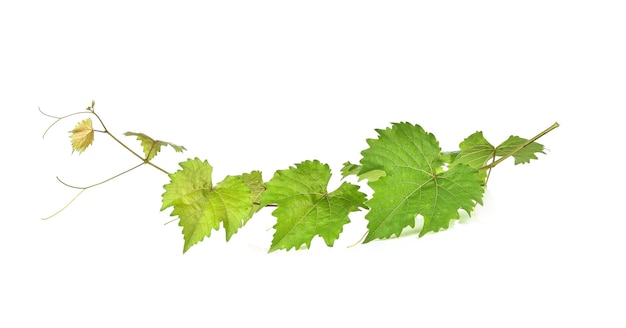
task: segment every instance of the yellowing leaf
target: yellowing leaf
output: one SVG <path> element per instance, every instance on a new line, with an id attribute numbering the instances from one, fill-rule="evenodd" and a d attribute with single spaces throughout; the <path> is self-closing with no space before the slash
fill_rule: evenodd
<path id="1" fill-rule="evenodd" d="M 253 171 L 250 173 L 245 173 L 238 177 L 245 183 L 250 190 L 251 191 L 250 198 L 253 204 L 249 211 L 248 216 L 244 221 L 244 224 L 257 212 L 262 208 L 260 205 L 262 192 L 263 193 L 266 188 L 263 181 L 261 171 Z"/>
<path id="2" fill-rule="evenodd" d="M 201 241 L 206 237 L 210 237 L 212 230 L 218 230 L 222 222 L 226 232 L 227 242 L 250 217 L 253 206 L 251 191 L 247 184 L 239 176 L 229 176 L 214 186 L 212 179 L 212 166 L 206 161 L 195 158 L 179 163 L 182 169 L 170 175 L 171 182 L 164 186 L 165 191 L 162 196 L 162 211 L 173 206 L 170 216 L 179 216 L 179 226 L 183 226 L 184 245 L 183 252 L 187 251 L 190 247 Z"/>
<path id="3" fill-rule="evenodd" d="M 185 147 L 176 145 L 172 143 L 158 140 L 155 140 L 143 133 L 127 132 L 123 134 L 126 136 L 134 136 L 140 141 L 143 148 L 144 153 L 148 161 L 155 157 L 160 150 L 162 146 L 169 146 L 173 148 L 177 152 L 182 152 L 187 149 Z"/>
<path id="4" fill-rule="evenodd" d="M 94 131 L 92 127 L 92 120 L 89 118 L 78 123 L 73 130 L 69 131 L 71 134 L 72 152 L 77 151 L 80 153 L 84 152 L 87 147 L 90 146 L 94 139 Z"/>

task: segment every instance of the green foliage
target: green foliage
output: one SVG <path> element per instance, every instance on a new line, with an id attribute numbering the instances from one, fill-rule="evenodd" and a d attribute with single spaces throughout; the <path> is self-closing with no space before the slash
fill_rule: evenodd
<path id="1" fill-rule="evenodd" d="M 525 145 L 529 140 L 516 136 L 511 136 L 496 148 L 496 156 L 505 156 L 511 152 L 516 164 L 520 164 L 529 163 L 533 159 L 538 159 L 536 156 L 537 153 L 541 153 L 545 154 L 544 150 L 544 146 L 540 144 L 535 142 Z"/>
<path id="2" fill-rule="evenodd" d="M 497 147 L 495 147 L 484 138 L 482 132 L 476 132 L 460 143 L 460 152 L 454 157 L 450 161 L 452 165 L 461 164 L 466 164 L 476 169 L 480 169 L 486 166 L 489 160 L 494 160 L 498 157 L 501 157 L 509 155 L 513 156 L 515 160 L 515 164 L 529 163 L 531 159 L 537 159 L 536 153 L 544 153 L 544 146 L 536 142 L 529 142 L 529 140 L 515 136 L 511 136 Z"/>
<path id="3" fill-rule="evenodd" d="M 277 171 L 272 179 L 266 184 L 267 188 L 262 197 L 262 205 L 274 203 L 278 206 L 272 213 L 277 219 L 274 236 L 270 251 L 281 249 L 299 248 L 303 245 L 310 247 L 311 240 L 316 236 L 322 237 L 328 246 L 332 246 L 343 230 L 343 226 L 350 222 L 347 214 L 365 207 L 366 195 L 358 191 L 360 186 L 345 182 L 337 189 L 329 193 L 327 189 L 331 174 L 329 166 L 318 161 L 306 161 L 286 170 Z"/>
<path id="4" fill-rule="evenodd" d="M 377 139 L 366 139 L 369 147 L 361 152 L 362 157 L 359 164 L 345 162 L 341 170 L 342 179 L 355 176 L 358 181 L 366 180 L 373 193 L 371 198 L 359 190 L 359 185 L 345 182 L 333 191 L 328 190 L 331 174 L 330 167 L 316 160 L 304 161 L 286 169 L 277 171 L 266 184 L 260 171 L 225 177 L 220 183 L 213 184 L 213 168 L 206 160 L 188 159 L 180 163 L 180 170 L 170 173 L 152 162 L 162 146 L 170 146 L 177 152 L 184 152 L 185 147 L 152 138 L 142 133 L 126 132 L 125 136 L 135 136 L 141 143 L 144 156 L 137 154 L 106 129 L 92 102 L 86 110 L 59 117 L 41 113 L 56 120 L 46 131 L 61 120 L 76 115 L 94 115 L 103 127 L 103 131 L 93 130 L 91 117 L 80 121 L 71 132 L 72 150 L 81 153 L 92 144 L 95 132 L 105 133 L 142 161 L 139 164 L 106 180 L 84 187 L 71 186 L 58 179 L 63 185 L 80 190 L 70 203 L 84 191 L 109 181 L 144 165 L 149 165 L 168 175 L 170 180 L 163 188 L 161 212 L 172 207 L 170 215 L 178 218 L 184 240 L 183 253 L 223 225 L 227 242 L 259 211 L 266 207 L 276 207 L 271 214 L 277 218 L 269 251 L 309 248 L 314 237 L 320 237 L 328 247 L 333 245 L 350 221 L 349 214 L 366 209 L 367 231 L 363 242 L 400 236 L 405 228 L 415 228 L 419 219 L 423 220 L 419 236 L 448 229 L 451 223 L 458 219 L 462 210 L 470 215 L 477 204 L 482 205 L 484 189 L 491 170 L 512 155 L 515 164 L 528 163 L 544 151 L 544 146 L 535 141 L 557 127 L 558 122 L 529 140 L 513 135 L 495 148 L 478 130 L 459 143 L 459 150 L 442 151 L 436 138 L 418 125 L 405 122 L 395 123 L 384 129 L 376 129 Z M 67 208 L 68 204 L 50 217 Z"/>
<path id="5" fill-rule="evenodd" d="M 495 148 L 484 138 L 483 133 L 479 131 L 471 135 L 462 141 L 459 146 L 460 148 L 460 152 L 450 160 L 451 165 L 465 164 L 475 169 L 479 169 L 485 166 L 489 160 L 495 156 Z"/>
<path id="6" fill-rule="evenodd" d="M 375 170 L 383 170 L 387 175 L 369 183 L 374 192 L 373 197 L 367 203 L 370 209 L 366 217 L 368 221 L 368 232 L 365 243 L 378 238 L 382 239 L 400 235 L 404 227 L 415 227 L 415 219 L 418 214 L 423 216 L 424 222 L 420 235 L 448 228 L 450 220 L 459 218 L 459 209 L 470 213 L 477 202 L 482 204 L 483 182 L 477 170 L 465 164 L 456 165 L 448 170 L 442 171 L 443 162 L 440 160 L 441 150 L 435 136 L 424 131 L 420 126 L 407 123 L 398 123 L 385 130 L 377 130 L 380 138 L 367 140 L 370 147 L 362 152 L 362 174 Z"/>
<path id="7" fill-rule="evenodd" d="M 240 177 L 228 176 L 221 182 L 214 186 L 212 182 L 212 166 L 206 161 L 196 158 L 180 163 L 182 169 L 170 175 L 171 182 L 164 186 L 165 192 L 162 196 L 161 212 L 169 207 L 174 207 L 171 216 L 179 216 L 179 225 L 183 227 L 184 243 L 184 252 L 197 243 L 210 236 L 212 230 L 218 230 L 222 222 L 226 231 L 226 241 L 231 238 L 250 216 L 250 212 L 253 206 L 252 197 L 254 197 L 249 187 Z"/>

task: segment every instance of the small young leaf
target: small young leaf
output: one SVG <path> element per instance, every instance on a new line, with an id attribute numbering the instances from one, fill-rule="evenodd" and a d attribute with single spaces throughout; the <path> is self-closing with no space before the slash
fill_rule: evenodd
<path id="1" fill-rule="evenodd" d="M 343 163 L 343 166 L 341 170 L 342 174 L 342 178 L 345 178 L 351 175 L 358 175 L 359 172 L 361 168 L 361 165 L 356 164 L 352 164 L 352 163 L 348 161 Z"/>
<path id="2" fill-rule="evenodd" d="M 172 143 L 158 140 L 155 140 L 143 133 L 127 132 L 123 134 L 126 136 L 135 136 L 141 143 L 146 160 L 149 161 L 155 157 L 160 150 L 162 146 L 170 146 L 177 152 L 182 152 L 187 149 L 185 147 L 176 145 Z"/>
<path id="3" fill-rule="evenodd" d="M 182 169 L 170 175 L 171 182 L 163 187 L 167 190 L 162 195 L 162 211 L 169 207 L 174 207 L 170 215 L 180 217 L 179 226 L 183 226 L 183 233 L 185 242 L 183 252 L 187 251 L 193 245 L 203 240 L 205 236 L 209 237 L 213 229 L 218 230 L 222 221 L 226 232 L 226 241 L 230 239 L 246 221 L 252 207 L 251 192 L 247 185 L 239 177 L 229 176 L 215 186 L 212 185 L 212 166 L 206 161 L 196 158 L 180 163 Z"/>
<path id="4" fill-rule="evenodd" d="M 451 166 L 459 164 L 466 164 L 474 168 L 479 169 L 485 167 L 490 159 L 494 160 L 498 157 L 509 155 L 513 156 L 515 160 L 515 164 L 529 163 L 531 159 L 537 159 L 536 153 L 544 153 L 544 146 L 536 142 L 533 142 L 521 148 L 528 140 L 517 136 L 511 136 L 505 141 L 496 147 L 491 144 L 483 137 L 482 132 L 476 132 L 460 143 L 460 150 L 459 155 L 451 159 Z"/>
<path id="5" fill-rule="evenodd" d="M 92 121 L 90 117 L 76 124 L 73 130 L 69 131 L 71 133 L 72 153 L 78 150 L 79 154 L 85 151 L 87 147 L 91 145 L 94 139 L 94 131 L 92 127 Z"/>
<path id="6" fill-rule="evenodd" d="M 536 153 L 541 153 L 545 154 L 543 145 L 536 142 L 533 142 L 518 150 L 512 155 L 515 160 L 515 165 L 520 164 L 529 163 L 531 159 L 539 159 L 536 157 Z M 510 136 L 509 138 L 497 147 L 496 156 L 504 156 L 513 151 L 518 147 L 522 145 L 529 140 L 516 136 Z"/>
<path id="7" fill-rule="evenodd" d="M 385 176 L 385 172 L 381 170 L 373 170 L 362 174 L 361 171 L 362 166 L 357 164 L 353 164 L 349 162 L 344 162 L 342 170 L 342 178 L 345 178 L 350 175 L 354 175 L 358 176 L 358 181 L 365 180 L 372 182 L 383 176 Z"/>
<path id="8" fill-rule="evenodd" d="M 485 166 L 489 160 L 494 158 L 495 152 L 495 148 L 484 137 L 480 131 L 469 136 L 460 143 L 460 153 L 453 161 L 452 165 L 462 164 L 466 164 L 475 169 L 479 169 Z"/>
<path id="9" fill-rule="evenodd" d="M 332 246 L 343 230 L 343 226 L 351 221 L 348 217 L 349 213 L 365 207 L 364 203 L 366 195 L 358 191 L 359 186 L 345 182 L 335 191 L 328 193 L 327 189 L 331 174 L 329 166 L 316 161 L 306 161 L 286 170 L 279 170 L 267 184 L 267 190 L 263 192 L 261 205 L 275 203 L 279 207 L 271 213 L 277 217 L 277 221 L 270 251 L 293 248 L 298 249 L 303 245 L 309 247 L 312 240 L 316 235 L 322 237 L 328 246 Z"/>
<path id="10" fill-rule="evenodd" d="M 455 151 L 445 151 L 441 153 L 440 157 L 440 161 L 445 164 L 449 164 L 448 165 L 455 161 L 458 156 L 460 155 L 461 151 L 459 150 Z"/>
<path id="11" fill-rule="evenodd" d="M 446 171 L 442 171 L 441 152 L 438 142 L 433 135 L 424 131 L 420 126 L 407 123 L 394 123 L 391 128 L 376 131 L 380 134 L 378 139 L 368 139 L 369 148 L 362 152 L 362 172 L 382 169 L 387 175 L 367 184 L 374 190 L 373 198 L 365 203 L 371 210 L 365 217 L 368 221 L 368 233 L 364 242 L 380 239 L 388 238 L 394 235 L 399 236 L 406 226 L 414 227 L 416 215 L 422 215 L 424 222 L 420 235 L 448 228 L 450 220 L 459 218 L 459 209 L 470 213 L 476 203 L 482 203 L 483 183 L 476 170 L 465 164 L 455 165 Z"/>

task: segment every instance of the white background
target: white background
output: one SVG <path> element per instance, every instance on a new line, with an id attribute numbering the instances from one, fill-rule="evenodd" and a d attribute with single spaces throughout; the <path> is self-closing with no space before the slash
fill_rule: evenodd
<path id="1" fill-rule="evenodd" d="M 623 119 L 617 117 L 626 106 L 626 12 L 619 1 L 406 1 L 269 1 L 173 2 L 3 1 L 0 7 L 0 75 L 2 210 L 0 217 L 0 327 L 214 326 L 219 327 L 354 327 L 358 326 L 491 327 L 625 327 L 624 218 Z M 108 128 L 139 152 L 138 142 L 121 134 L 131 130 L 186 146 L 184 155 L 165 148 L 154 161 L 173 173 L 188 156 L 206 159 L 214 166 L 214 180 L 257 169 L 269 181 L 274 171 L 313 158 L 331 165 L 335 187 L 343 161 L 358 162 L 367 138 L 377 137 L 374 130 L 402 120 L 418 124 L 436 135 L 444 150 L 455 150 L 463 138 L 480 129 L 496 145 L 512 134 L 528 138 L 558 121 L 562 126 L 540 140 L 550 151 L 529 165 L 515 166 L 509 160 L 493 171 L 484 206 L 477 209 L 474 217 L 446 231 L 418 239 L 415 234 L 349 248 L 365 231 L 364 212 L 356 213 L 333 249 L 315 239 L 311 250 L 267 253 L 275 220 L 267 207 L 226 244 L 223 229 L 182 255 L 183 239 L 177 223 L 168 224 L 170 209 L 160 213 L 162 188 L 169 178 L 147 166 L 84 193 L 63 213 L 47 221 L 40 220 L 63 206 L 76 192 L 57 183 L 55 176 L 75 185 L 89 185 L 137 164 L 137 160 L 105 135 L 97 134 L 94 144 L 83 154 L 71 153 L 68 130 L 83 117 L 75 116 L 54 126 L 42 140 L 43 131 L 53 122 L 36 109 L 60 116 L 85 109 L 93 99 Z"/>

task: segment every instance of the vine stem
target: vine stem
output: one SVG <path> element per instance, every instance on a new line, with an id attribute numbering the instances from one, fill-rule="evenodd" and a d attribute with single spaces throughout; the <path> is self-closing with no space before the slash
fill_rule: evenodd
<path id="1" fill-rule="evenodd" d="M 560 126 L 557 121 L 549 127 L 532 138 L 528 140 L 497 160 L 489 164 L 478 169 L 479 170 L 492 169 L 500 163 L 516 153 L 520 150 L 537 140 L 546 134 Z"/>
<path id="2" fill-rule="evenodd" d="M 142 161 L 142 164 L 147 164 L 168 175 L 170 174 L 170 173 L 158 166 L 148 160 L 147 161 L 147 157 L 143 157 L 131 149 L 124 143 L 112 134 L 107 128 L 98 114 L 93 111 L 92 112 L 94 115 L 98 120 L 102 126 L 104 130 L 104 133 L 108 135 L 120 145 Z"/>
<path id="3" fill-rule="evenodd" d="M 488 170 L 485 184 L 489 178 L 492 169 L 500 163 L 510 157 L 516 153 L 520 150 L 532 143 L 548 133 L 560 126 L 558 122 L 556 122 L 546 129 L 517 147 L 497 160 L 493 161 L 493 162 L 478 169 L 479 170 Z M 364 240 L 368 233 L 369 232 L 365 232 L 363 236 L 355 243 L 347 247 L 350 248 L 360 244 Z M 494 160 L 495 158 L 495 151 L 494 153 Z"/>
<path id="4" fill-rule="evenodd" d="M 44 115 L 48 117 L 56 119 L 45 131 L 42 136 L 43 138 L 51 128 L 60 121 L 66 118 L 77 115 L 86 114 L 93 114 L 102 125 L 103 131 L 97 130 L 93 131 L 104 133 L 108 135 L 120 145 L 142 161 L 142 164 L 147 164 L 168 175 L 171 173 L 158 166 L 147 159 L 149 157 L 143 157 L 131 149 L 124 143 L 112 134 L 108 129 L 99 115 L 95 111 L 93 107 L 95 103 L 92 101 L 92 106 L 87 108 L 87 110 L 82 112 L 77 112 L 63 116 L 56 116 L 48 114 L 44 112 L 38 107 L 39 112 Z"/>
<path id="5" fill-rule="evenodd" d="M 85 187 L 80 187 L 69 184 L 61 180 L 58 176 L 56 177 L 59 182 L 67 187 L 80 190 L 66 205 L 51 215 L 41 219 L 46 220 L 52 218 L 67 208 L 71 204 L 85 191 L 93 187 L 103 184 L 129 172 L 145 164 L 147 164 L 168 175 L 170 174 L 169 172 L 149 161 L 148 159 L 152 149 L 150 151 L 146 157 L 141 156 L 112 134 L 107 128 L 100 116 L 95 112 L 94 107 L 95 104 L 92 100 L 92 104 L 86 111 L 73 113 L 63 116 L 56 116 L 45 113 L 38 107 L 40 113 L 48 117 L 57 119 L 43 132 L 42 139 L 52 127 L 60 121 L 66 118 L 77 115 L 86 114 L 92 114 L 95 116 L 102 126 L 103 130 L 93 130 L 93 131 L 107 134 L 108 135 L 125 149 L 141 160 L 141 163 L 131 168 L 102 181 L 96 183 Z"/>

